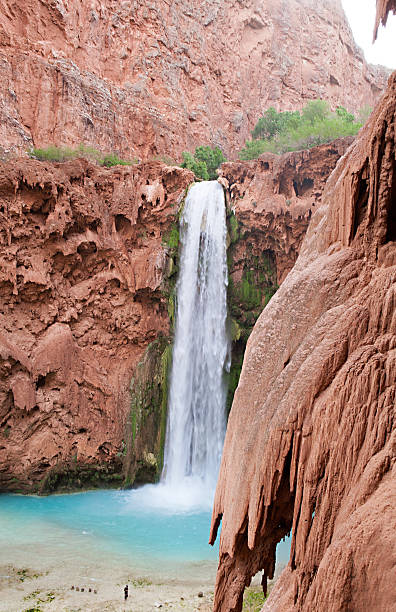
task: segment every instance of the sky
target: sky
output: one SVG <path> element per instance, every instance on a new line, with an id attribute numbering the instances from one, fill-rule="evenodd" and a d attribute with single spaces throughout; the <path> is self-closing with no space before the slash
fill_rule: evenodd
<path id="1" fill-rule="evenodd" d="M 373 46 L 372 42 L 375 20 L 376 8 L 376 4 L 375 0 L 342 0 L 342 4 L 353 32 L 356 43 L 363 49 L 366 59 L 370 63 L 377 64 L 381 64 L 394 69 L 396 68 L 396 15 L 389 14 L 386 28 L 379 26 L 377 41 Z"/>

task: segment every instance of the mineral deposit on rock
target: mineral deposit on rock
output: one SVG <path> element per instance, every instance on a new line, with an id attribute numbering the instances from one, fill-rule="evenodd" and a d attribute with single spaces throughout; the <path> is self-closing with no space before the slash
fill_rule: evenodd
<path id="1" fill-rule="evenodd" d="M 135 366 L 148 344 L 160 335 L 170 333 L 166 299 L 160 289 L 169 268 L 169 258 L 162 239 L 175 220 L 187 186 L 194 178 L 190 171 L 157 163 L 110 170 L 97 167 L 83 160 L 60 164 L 45 164 L 31 160 L 23 160 L 0 165 L 0 488 L 30 490 L 52 471 L 72 462 L 83 466 L 102 465 L 101 475 L 120 473 L 120 454 L 130 402 L 129 383 Z"/>
<path id="2" fill-rule="evenodd" d="M 312 219 L 295 266 L 260 317 L 248 341 L 241 377 L 230 415 L 213 513 L 212 542 L 222 519 L 219 569 L 216 577 L 215 612 L 240 612 L 244 588 L 255 573 L 263 570 L 263 586 L 274 574 L 276 544 L 292 530 L 291 559 L 263 609 L 269 612 L 364 611 L 393 612 L 396 599 L 395 567 L 396 475 L 396 259 L 396 72 L 389 80 L 388 90 L 348 153 L 339 162 L 326 186 L 321 206 Z"/>

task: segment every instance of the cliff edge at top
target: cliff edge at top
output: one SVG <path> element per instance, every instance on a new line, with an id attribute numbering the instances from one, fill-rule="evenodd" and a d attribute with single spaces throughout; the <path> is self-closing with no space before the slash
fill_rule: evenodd
<path id="1" fill-rule="evenodd" d="M 279 110 L 301 108 L 305 101 L 319 97 L 328 99 L 333 106 L 342 105 L 352 111 L 374 103 L 385 87 L 389 72 L 385 69 L 368 65 L 354 41 L 339 0 L 318 3 L 311 0 L 198 0 L 187 3 L 181 0 L 154 0 L 150 3 L 139 0 L 93 0 L 86 4 L 73 0 L 0 0 L 0 152 L 23 152 L 33 145 L 37 148 L 51 144 L 75 146 L 82 142 L 107 152 L 116 151 L 121 155 L 145 158 L 157 154 L 178 157 L 183 150 L 190 150 L 201 144 L 219 145 L 228 155 L 240 150 L 261 113 L 272 104 Z"/>
<path id="2" fill-rule="evenodd" d="M 394 578 L 396 436 L 395 421 L 396 381 L 396 152 L 396 72 L 389 80 L 388 91 L 346 156 L 341 159 L 326 186 L 321 206 L 312 219 L 295 266 L 260 317 L 248 341 L 241 377 L 230 415 L 214 507 L 211 538 L 213 543 L 222 519 L 219 568 L 217 576 L 214 611 L 235 612 L 242 610 L 243 589 L 257 572 L 263 569 L 263 587 L 274 572 L 276 544 L 292 531 L 291 558 L 263 610 L 282 612 L 323 610 L 359 612 L 365 610 L 392 612 L 396 598 Z"/>

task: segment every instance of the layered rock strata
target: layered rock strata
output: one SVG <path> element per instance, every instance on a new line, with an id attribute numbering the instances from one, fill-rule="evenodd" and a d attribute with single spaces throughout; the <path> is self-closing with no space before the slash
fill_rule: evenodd
<path id="1" fill-rule="evenodd" d="M 106 170 L 82 160 L 61 165 L 22 160 L 15 164 L 0 164 L 0 426 L 0 487 L 4 489 L 27 490 L 80 485 L 86 480 L 93 484 L 121 478 L 121 463 L 127 451 L 125 425 L 131 409 L 129 387 L 132 375 L 148 344 L 161 336 L 170 336 L 166 280 L 174 271 L 167 237 L 177 223 L 178 209 L 194 176 L 189 171 L 157 163 Z M 158 448 L 157 432 L 148 442 L 150 451 Z M 138 450 L 143 464 L 147 449 L 142 447 Z"/>
<path id="2" fill-rule="evenodd" d="M 312 219 L 295 266 L 260 317 L 248 341 L 241 377 L 230 415 L 213 513 L 211 541 L 215 540 L 220 521 L 222 525 L 214 611 L 235 612 L 242 610 L 243 590 L 255 573 L 263 570 L 263 586 L 273 576 L 277 543 L 292 531 L 290 562 L 263 609 L 274 612 L 325 610 L 378 610 L 392 612 L 396 598 L 394 579 L 396 434 L 396 138 L 396 73 L 390 78 L 388 89 L 372 117 L 328 181 L 321 206 Z"/>
<path id="3" fill-rule="evenodd" d="M 385 86 L 388 71 L 366 64 L 361 50 L 356 46 L 339 0 L 320 3 L 309 0 L 290 0 L 280 3 L 276 0 L 194 0 L 187 5 L 183 0 L 154 0 L 149 4 L 141 0 L 92 0 L 89 4 L 70 0 L 0 0 L 0 114 L 1 156 L 24 152 L 32 146 L 87 144 L 106 152 L 115 151 L 129 159 L 133 154 L 141 158 L 159 154 L 175 156 L 200 144 L 220 145 L 229 156 L 239 151 L 261 113 L 271 104 L 279 110 L 300 108 L 308 99 L 327 98 L 334 107 L 340 104 L 355 112 L 366 104 L 372 106 Z"/>

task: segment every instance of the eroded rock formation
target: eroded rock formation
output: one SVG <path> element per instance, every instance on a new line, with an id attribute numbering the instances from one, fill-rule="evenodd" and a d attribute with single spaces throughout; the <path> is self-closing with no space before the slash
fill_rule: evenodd
<path id="1" fill-rule="evenodd" d="M 231 321 L 232 353 L 227 405 L 229 411 L 238 381 L 247 340 L 259 315 L 295 263 L 312 214 L 319 205 L 326 180 L 340 158 L 346 151 L 353 139 L 341 139 L 328 145 L 323 145 L 307 151 L 288 153 L 280 156 L 265 154 L 255 161 L 222 164 L 220 181 L 227 187 L 228 226 L 229 232 L 228 260 L 229 266 L 228 304 Z"/>
<path id="2" fill-rule="evenodd" d="M 193 177 L 191 172 L 157 163 L 106 170 L 81 160 L 64 164 L 45 164 L 27 160 L 12 164 L 0 164 L 0 371 L 0 487 L 11 489 L 51 488 L 51 484 L 66 484 L 70 474 L 72 487 L 85 478 L 91 483 L 112 479 L 115 471 L 120 479 L 121 461 L 126 452 L 125 425 L 130 409 L 129 383 L 135 367 L 150 342 L 170 333 L 165 281 L 173 272 L 167 238 L 177 220 L 178 208 Z M 142 446 L 140 459 L 148 452 Z"/>
<path id="3" fill-rule="evenodd" d="M 320 202 L 325 184 L 340 157 L 344 154 L 353 141 L 353 138 L 344 138 L 309 150 L 287 153 L 282 155 L 264 154 L 257 160 L 246 162 L 223 163 L 219 174 L 226 179 L 229 187 L 230 197 L 229 205 L 238 223 L 238 228 L 244 239 L 238 241 L 238 248 L 242 250 L 238 258 L 241 264 L 247 259 L 247 243 L 257 252 L 270 251 L 275 255 L 277 278 L 279 285 L 294 265 L 311 216 Z"/>
<path id="4" fill-rule="evenodd" d="M 155 479 L 160 472 L 166 424 L 167 378 L 170 360 L 171 329 L 175 311 L 174 286 L 177 273 L 178 209 L 193 175 L 188 171 L 155 163 L 106 170 L 82 160 L 60 164 L 22 161 L 0 165 L 0 301 L 1 375 L 0 392 L 0 486 L 8 490 L 48 490 L 98 484 L 121 479 L 125 485 Z M 348 139 L 303 152 L 276 157 L 268 154 L 257 161 L 223 165 L 222 172 L 228 183 L 230 293 L 229 298 L 234 340 L 229 405 L 238 379 L 247 338 L 261 310 L 296 259 L 312 211 L 318 204 L 325 179 L 349 144 Z"/>
<path id="5" fill-rule="evenodd" d="M 386 25 L 389 12 L 394 11 L 392 12 L 396 13 L 396 0 L 377 0 L 377 10 L 375 27 L 374 32 L 374 39 L 376 39 L 378 30 L 380 23 L 385 26 Z"/>
<path id="6" fill-rule="evenodd" d="M 243 590 L 255 573 L 263 569 L 263 586 L 274 573 L 276 544 L 292 530 L 291 560 L 263 609 L 273 612 L 326 610 L 359 612 L 363 610 L 393 611 L 396 598 L 394 567 L 396 476 L 396 155 L 396 73 L 390 78 L 388 90 L 372 117 L 328 181 L 321 206 L 312 219 L 295 266 L 260 317 L 248 341 L 241 377 L 230 415 L 213 514 L 211 541 L 215 539 L 221 519 L 222 525 L 214 610 L 221 612 L 241 611 Z"/>
<path id="7" fill-rule="evenodd" d="M 371 107 L 385 86 L 388 71 L 366 64 L 362 52 L 355 44 L 339 0 L 318 3 L 313 0 L 194 0 L 186 4 L 183 0 L 154 0 L 150 3 L 140 0 L 93 0 L 86 4 L 73 0 L 0 0 L 0 152 L 23 152 L 31 146 L 90 144 L 106 152 L 116 151 L 123 156 L 137 155 L 142 158 L 157 154 L 176 156 L 201 144 L 218 144 L 230 155 L 240 149 L 263 110 L 272 104 L 279 110 L 301 107 L 305 100 L 321 97 L 356 111 L 368 103 Z"/>

